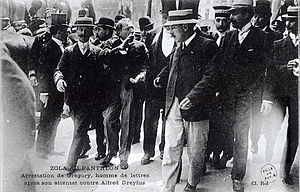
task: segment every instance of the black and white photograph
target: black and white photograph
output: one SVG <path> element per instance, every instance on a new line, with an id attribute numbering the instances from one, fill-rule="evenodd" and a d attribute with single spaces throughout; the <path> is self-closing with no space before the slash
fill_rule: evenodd
<path id="1" fill-rule="evenodd" d="M 299 82 L 300 4 L 299 0 L 0 0 L 0 57 L 1 61 L 0 100 L 0 192 L 295 192 L 299 192 L 299 154 L 298 150 L 299 134 Z"/>

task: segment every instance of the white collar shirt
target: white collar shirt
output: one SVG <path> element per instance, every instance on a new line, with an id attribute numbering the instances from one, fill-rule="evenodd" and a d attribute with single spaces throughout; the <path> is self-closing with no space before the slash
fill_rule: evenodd
<path id="1" fill-rule="evenodd" d="M 90 42 L 88 41 L 84 43 L 83 43 L 80 41 L 78 41 L 78 45 L 80 50 L 83 55 L 86 53 L 90 45 L 89 46 Z"/>
<path id="2" fill-rule="evenodd" d="M 64 51 L 64 46 L 61 40 L 58 39 L 54 37 L 52 37 L 52 39 L 60 48 L 63 53 Z"/>
<path id="3" fill-rule="evenodd" d="M 242 44 L 242 43 L 249 33 L 250 31 L 251 25 L 252 27 L 251 22 L 249 22 L 244 26 L 243 26 L 241 30 L 239 28 L 238 31 L 238 39 L 240 44 Z"/>

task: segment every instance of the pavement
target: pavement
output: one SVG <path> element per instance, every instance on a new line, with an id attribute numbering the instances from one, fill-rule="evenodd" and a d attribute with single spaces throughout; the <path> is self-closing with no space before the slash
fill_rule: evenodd
<path id="1" fill-rule="evenodd" d="M 161 165 L 162 161 L 159 158 L 159 154 L 158 145 L 160 141 L 160 129 L 158 135 L 156 146 L 156 155 L 151 163 L 147 165 L 141 165 L 140 161 L 143 156 L 142 144 L 143 136 L 141 132 L 141 142 L 133 145 L 131 153 L 129 157 L 129 168 L 126 170 L 121 170 L 118 165 L 119 163 L 119 158 L 113 158 L 111 167 L 105 168 L 99 167 L 99 161 L 95 161 L 94 157 L 96 153 L 95 130 L 89 131 L 92 148 L 88 153 L 88 157 L 84 159 L 79 160 L 78 166 L 81 170 L 76 171 L 73 175 L 68 176 L 65 170 L 60 170 L 64 167 L 72 140 L 73 130 L 73 122 L 70 117 L 61 121 L 59 125 L 56 138 L 55 149 L 58 153 L 46 159 L 40 159 L 34 153 L 30 156 L 35 177 L 34 182 L 26 182 L 31 180 L 24 179 L 24 188 L 28 185 L 35 185 L 37 192 L 160 192 L 162 181 Z M 286 122 L 278 132 L 277 137 L 272 137 L 275 141 L 271 149 L 266 149 L 266 138 L 271 139 L 262 134 L 259 141 L 259 149 L 257 155 L 249 151 L 247 169 L 246 175 L 244 180 L 245 186 L 245 192 L 254 192 L 258 191 L 267 192 L 284 192 L 299 191 L 299 159 L 297 158 L 294 164 L 292 174 L 295 184 L 291 186 L 287 186 L 282 183 L 282 158 L 285 151 Z M 223 170 L 214 170 L 210 164 L 207 165 L 208 169 L 200 184 L 197 187 L 197 192 L 232 192 L 232 182 L 230 176 L 232 161 L 227 163 L 227 168 Z M 183 157 L 183 168 L 180 183 L 176 185 L 176 192 L 182 192 L 187 180 L 188 160 L 185 146 Z M 161 129 L 161 121 L 158 128 Z"/>

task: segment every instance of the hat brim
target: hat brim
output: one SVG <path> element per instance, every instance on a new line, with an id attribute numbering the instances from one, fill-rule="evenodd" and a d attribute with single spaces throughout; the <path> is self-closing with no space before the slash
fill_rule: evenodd
<path id="1" fill-rule="evenodd" d="M 97 25 L 89 24 L 74 24 L 73 27 L 94 27 Z"/>
<path id="2" fill-rule="evenodd" d="M 299 17 L 297 16 L 289 16 L 288 14 L 284 14 L 283 16 L 282 14 L 282 18 L 291 19 L 297 19 Z"/>
<path id="3" fill-rule="evenodd" d="M 251 8 L 253 7 L 249 5 L 249 6 L 244 5 L 246 6 L 237 5 L 232 7 L 228 10 L 229 13 L 235 10 L 240 9 Z"/>
<path id="4" fill-rule="evenodd" d="M 97 27 L 107 27 L 112 29 L 115 30 L 115 27 L 109 26 L 111 25 L 100 24 L 96 24 Z"/>
<path id="5" fill-rule="evenodd" d="M 67 27 L 68 29 L 69 25 L 65 24 L 58 24 L 56 25 L 51 25 L 51 27 L 56 26 L 60 26 Z"/>
<path id="6" fill-rule="evenodd" d="M 194 24 L 198 23 L 198 20 L 194 19 L 187 19 L 185 20 L 180 20 L 168 21 L 163 25 L 166 26 L 176 25 L 185 24 Z"/>

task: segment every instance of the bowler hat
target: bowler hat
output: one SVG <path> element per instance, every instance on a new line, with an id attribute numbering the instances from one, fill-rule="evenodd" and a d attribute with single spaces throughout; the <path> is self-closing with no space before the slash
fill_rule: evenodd
<path id="1" fill-rule="evenodd" d="M 139 18 L 139 27 L 141 31 L 144 30 L 151 29 L 151 28 L 154 24 L 151 20 L 149 16 L 146 16 Z"/>
<path id="2" fill-rule="evenodd" d="M 244 8 L 252 8 L 253 6 L 253 0 L 233 0 L 233 2 L 232 6 L 229 10 L 230 12 L 237 9 Z"/>
<path id="3" fill-rule="evenodd" d="M 298 17 L 298 12 L 300 11 L 300 7 L 296 6 L 289 6 L 287 10 L 287 14 L 282 15 L 283 18 L 290 19 L 297 19 Z"/>
<path id="4" fill-rule="evenodd" d="M 67 22 L 67 15 L 64 13 L 54 13 L 56 14 L 51 14 L 51 26 L 63 26 L 68 27 Z"/>
<path id="5" fill-rule="evenodd" d="M 168 19 L 164 26 L 176 25 L 183 24 L 196 24 L 198 22 L 193 13 L 193 10 L 191 9 L 186 9 L 182 10 L 179 10 L 169 11 Z"/>
<path id="6" fill-rule="evenodd" d="M 228 11 L 230 8 L 230 6 L 223 5 L 219 5 L 217 6 L 213 6 L 213 8 L 215 11 L 215 17 L 229 17 L 230 15 Z"/>
<path id="7" fill-rule="evenodd" d="M 105 17 L 101 17 L 96 25 L 100 27 L 107 27 L 113 29 L 115 29 L 114 25 L 114 21 L 110 18 Z"/>
<path id="8" fill-rule="evenodd" d="M 76 27 L 80 27 L 78 26 L 85 27 L 93 27 L 97 26 L 93 24 L 93 18 L 87 17 L 78 17 L 73 26 Z"/>

